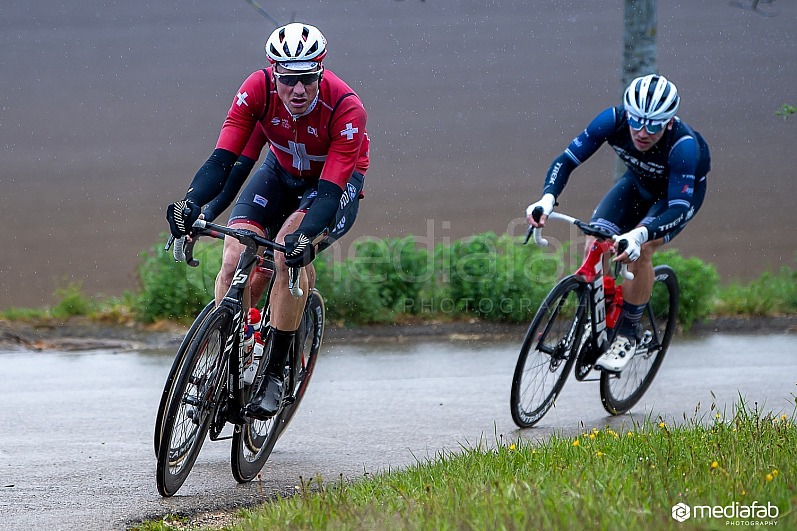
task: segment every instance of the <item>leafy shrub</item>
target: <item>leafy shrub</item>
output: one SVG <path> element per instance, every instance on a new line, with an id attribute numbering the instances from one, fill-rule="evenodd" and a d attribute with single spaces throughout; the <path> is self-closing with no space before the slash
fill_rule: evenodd
<path id="1" fill-rule="evenodd" d="M 416 240 L 412 235 L 403 238 L 383 239 L 370 239 L 354 243 L 354 255 L 345 262 L 348 273 L 353 282 L 376 284 L 381 305 L 390 312 L 418 314 L 422 306 L 420 296 L 433 281 L 435 269 L 432 257 L 427 251 L 417 246 Z"/>
<path id="2" fill-rule="evenodd" d="M 391 321 L 395 313 L 384 305 L 378 282 L 364 280 L 357 275 L 353 274 L 349 263 L 343 262 L 333 262 L 320 257 L 314 261 L 316 272 L 316 287 L 322 294 L 326 303 L 326 315 L 328 322 L 343 325 L 380 323 Z"/>
<path id="3" fill-rule="evenodd" d="M 58 300 L 56 304 L 51 310 L 51 315 L 56 318 L 61 319 L 74 316 L 86 316 L 91 314 L 95 309 L 95 305 L 90 298 L 83 294 L 81 282 L 71 282 L 65 287 L 56 289 L 55 295 Z"/>
<path id="4" fill-rule="evenodd" d="M 516 322 L 526 321 L 532 318 L 540 302 L 556 281 L 555 276 L 559 266 L 560 254 L 552 255 L 544 253 L 538 246 L 521 246 L 517 240 L 506 235 L 499 237 L 492 233 L 485 233 L 455 242 L 448 248 L 439 247 L 436 254 L 439 263 L 444 265 L 447 279 L 448 293 L 453 311 L 460 314 L 470 314 L 483 319 Z"/>
<path id="5" fill-rule="evenodd" d="M 162 245 L 156 244 L 148 252 L 142 253 L 138 273 L 142 289 L 135 301 L 134 313 L 137 319 L 143 322 L 153 322 L 160 319 L 175 319 L 183 321 L 190 320 L 213 298 L 215 278 L 221 265 L 222 242 L 210 242 L 206 240 L 195 248 L 195 256 L 201 264 L 195 268 L 174 261 L 171 252 L 164 252 Z"/>
<path id="6" fill-rule="evenodd" d="M 706 263 L 694 257 L 686 258 L 682 256 L 674 249 L 669 249 L 655 254 L 653 259 L 654 265 L 667 264 L 675 270 L 679 285 L 680 293 L 678 320 L 685 330 L 689 330 L 695 321 L 704 319 L 712 313 L 719 284 L 719 277 L 715 266 Z"/>

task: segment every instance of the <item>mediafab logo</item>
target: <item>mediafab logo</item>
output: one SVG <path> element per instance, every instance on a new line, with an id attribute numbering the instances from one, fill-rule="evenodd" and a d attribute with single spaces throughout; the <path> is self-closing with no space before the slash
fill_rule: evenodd
<path id="1" fill-rule="evenodd" d="M 702 518 L 710 518 L 732 520 L 771 520 L 776 519 L 779 515 L 779 507 L 768 502 L 765 506 L 754 500 L 751 505 L 745 505 L 735 502 L 725 506 L 721 505 L 710 506 L 706 505 L 696 505 L 690 506 L 684 503 L 678 503 L 672 507 L 672 518 L 679 522 L 683 522 L 691 518 L 695 519 Z M 776 522 L 756 522 L 763 525 L 769 525 L 776 524 Z"/>

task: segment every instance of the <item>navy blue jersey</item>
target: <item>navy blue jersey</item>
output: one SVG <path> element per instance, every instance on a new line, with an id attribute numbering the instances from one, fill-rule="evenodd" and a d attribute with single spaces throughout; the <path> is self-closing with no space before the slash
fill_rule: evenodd
<path id="1" fill-rule="evenodd" d="M 653 220 L 645 220 L 652 237 L 659 237 L 682 221 L 687 220 L 694 211 L 694 200 L 695 188 L 698 182 L 704 187 L 706 175 L 710 169 L 710 158 L 708 146 L 702 136 L 676 117 L 671 129 L 666 129 L 661 139 L 647 151 L 643 152 L 636 149 L 632 141 L 624 106 L 610 107 L 600 113 L 579 136 L 573 139 L 562 155 L 553 162 L 547 174 L 543 193 L 550 193 L 557 197 L 563 192 L 572 171 L 591 156 L 605 143 L 609 144 L 626 165 L 640 195 L 652 204 L 665 199 L 668 207 Z"/>

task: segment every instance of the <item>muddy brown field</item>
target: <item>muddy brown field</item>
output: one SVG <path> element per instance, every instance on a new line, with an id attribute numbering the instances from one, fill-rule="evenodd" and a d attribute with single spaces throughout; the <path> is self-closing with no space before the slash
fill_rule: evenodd
<path id="1" fill-rule="evenodd" d="M 139 253 L 161 241 L 165 204 L 182 197 L 193 175 L 212 150 L 224 115 L 242 79 L 264 65 L 263 42 L 274 26 L 242 0 L 184 4 L 89 1 L 70 3 L 9 1 L 0 8 L 0 186 L 3 222 L 0 238 L 0 308 L 51 304 L 56 287 L 81 281 L 87 293 L 115 295 L 134 288 Z M 564 2 L 369 0 L 318 3 L 301 0 L 264 7 L 277 21 L 304 20 L 318 25 L 329 39 L 328 66 L 358 90 L 368 110 L 373 159 L 359 221 L 339 252 L 344 256 L 355 238 L 416 235 L 437 244 L 486 231 L 518 233 L 525 206 L 538 197 L 547 165 L 599 111 L 619 101 L 623 2 Z M 796 3 L 778 0 L 768 5 L 766 17 L 719 0 L 695 2 L 659 2 L 658 43 L 660 71 L 676 82 L 684 100 L 679 115 L 707 137 L 714 160 L 705 207 L 673 245 L 686 254 L 714 263 L 725 281 L 753 278 L 765 270 L 795 263 L 794 213 L 797 117 L 786 120 L 775 113 L 785 103 L 797 104 Z M 575 173 L 562 199 L 562 210 L 586 218 L 612 180 L 613 156 L 606 148 Z"/>

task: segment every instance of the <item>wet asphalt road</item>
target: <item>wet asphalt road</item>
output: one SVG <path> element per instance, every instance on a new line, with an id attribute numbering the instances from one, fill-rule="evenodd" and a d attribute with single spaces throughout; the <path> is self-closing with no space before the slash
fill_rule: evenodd
<path id="1" fill-rule="evenodd" d="M 85 529 L 124 529 L 135 521 L 169 513 L 201 511 L 261 501 L 276 493 L 291 493 L 303 478 L 354 479 L 386 469 L 404 466 L 482 440 L 491 445 L 499 438 L 543 437 L 554 431 L 577 434 L 583 427 L 622 426 L 649 414 L 675 420 L 692 415 L 698 403 L 705 412 L 712 402 L 729 412 L 739 396 L 768 410 L 792 414 L 797 386 L 797 334 L 758 336 L 712 336 L 691 339 L 677 338 L 660 373 L 647 395 L 630 415 L 609 418 L 600 405 L 597 383 L 568 382 L 556 406 L 535 429 L 520 431 L 512 423 L 508 406 L 511 377 L 520 341 L 491 343 L 459 341 L 327 346 L 320 359 L 305 401 L 266 465 L 260 482 L 238 486 L 229 472 L 229 442 L 206 442 L 191 475 L 176 497 L 163 500 L 156 491 L 152 428 L 162 386 L 171 363 L 170 352 L 0 352 L 0 529 L 22 530 Z"/>

